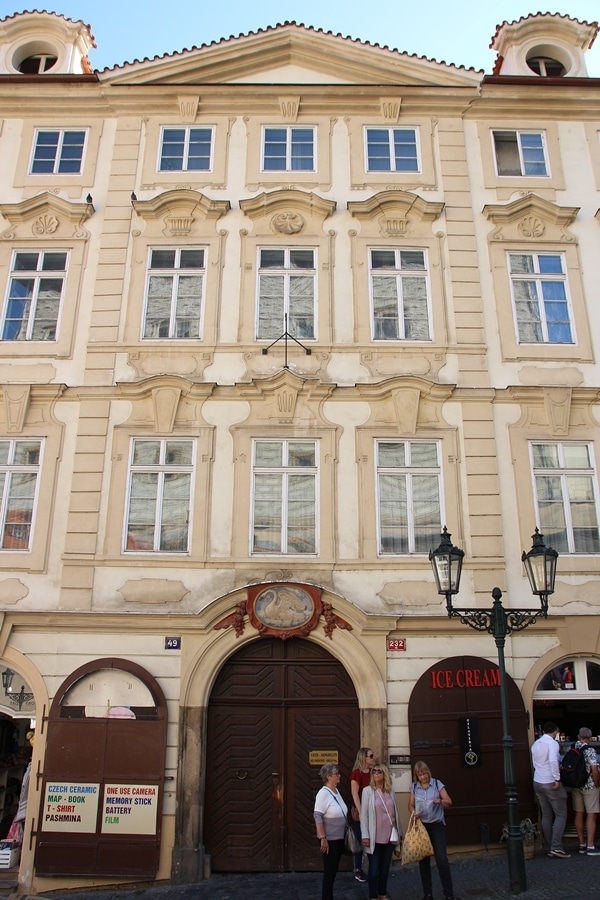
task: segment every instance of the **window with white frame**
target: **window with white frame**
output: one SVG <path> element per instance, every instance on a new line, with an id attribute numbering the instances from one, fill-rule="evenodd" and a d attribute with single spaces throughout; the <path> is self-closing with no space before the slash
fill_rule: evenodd
<path id="1" fill-rule="evenodd" d="M 365 128 L 367 172 L 383 172 L 387 171 L 406 172 L 420 172 L 420 165 L 417 130 L 413 128 L 401 128 L 392 127 L 388 128 Z"/>
<path id="2" fill-rule="evenodd" d="M 6 341 L 56 341 L 58 320 L 67 272 L 68 252 L 63 250 L 43 251 L 23 251 L 14 252 L 12 261 L 7 294 L 3 310 L 1 328 L 1 340 Z"/>
<path id="3" fill-rule="evenodd" d="M 214 132 L 213 127 L 186 127 L 170 128 L 166 127 L 162 129 L 159 162 L 159 171 L 212 171 L 213 140 Z"/>
<path id="4" fill-rule="evenodd" d="M 37 130 L 35 134 L 33 154 L 31 165 L 31 174 L 80 174 L 82 170 L 82 165 L 87 132 L 83 129 L 79 130 L 55 129 L 57 130 Z"/>
<path id="5" fill-rule="evenodd" d="M 143 339 L 200 339 L 201 327 L 206 265 L 206 248 L 198 247 L 170 248 L 154 248 L 149 251 L 148 271 L 143 331 Z"/>
<path id="6" fill-rule="evenodd" d="M 492 133 L 494 145 L 497 170 L 498 176 L 526 176 L 547 177 L 550 173 L 544 133 L 512 130 L 494 130 Z"/>
<path id="7" fill-rule="evenodd" d="M 39 476 L 42 442 L 38 440 L 0 440 L 0 504 L 1 550 L 26 551 L 30 550 Z"/>
<path id="8" fill-rule="evenodd" d="M 568 295 L 568 287 L 565 256 L 559 253 L 508 253 L 508 261 L 518 338 L 520 343 L 573 343 L 572 317 Z"/>
<path id="9" fill-rule="evenodd" d="M 532 463 L 536 502 L 540 529 L 543 533 L 547 544 L 563 554 L 595 554 L 600 552 L 600 536 L 598 510 L 598 486 L 592 445 L 587 443 L 567 442 L 545 442 L 531 444 Z"/>
<path id="10" fill-rule="evenodd" d="M 286 330 L 298 340 L 315 338 L 316 250 L 307 248 L 260 248 L 258 264 L 258 286 L 257 339 L 276 340 Z"/>
<path id="11" fill-rule="evenodd" d="M 262 165 L 263 171 L 315 171 L 314 127 L 288 126 L 284 127 L 265 127 L 263 131 L 263 160 Z"/>
<path id="12" fill-rule="evenodd" d="M 315 554 L 317 550 L 317 512 L 318 478 L 317 442 L 311 441 L 281 440 L 256 440 L 254 444 L 252 514 L 252 552 L 258 554 Z"/>
<path id="13" fill-rule="evenodd" d="M 428 288 L 427 256 L 425 250 L 383 249 L 370 249 L 372 320 L 373 340 L 430 340 L 430 308 Z"/>
<path id="14" fill-rule="evenodd" d="M 395 441 L 381 440 L 376 442 L 377 493 L 378 505 L 378 542 L 380 554 L 414 554 L 427 553 L 436 545 L 441 529 L 441 470 L 439 458 L 439 444 L 435 441 Z"/>
<path id="15" fill-rule="evenodd" d="M 190 511 L 193 470 L 194 442 L 190 440 L 170 439 L 134 439 L 132 442 L 126 522 L 125 547 L 127 551 L 145 551 L 183 553 L 188 551 L 190 528 Z"/>

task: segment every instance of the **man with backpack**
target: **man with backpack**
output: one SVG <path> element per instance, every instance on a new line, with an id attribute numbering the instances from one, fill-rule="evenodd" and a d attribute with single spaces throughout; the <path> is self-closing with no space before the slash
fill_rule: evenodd
<path id="1" fill-rule="evenodd" d="M 587 777 L 583 785 L 579 787 L 574 787 L 571 794 L 576 828 L 579 840 L 579 853 L 591 856 L 600 856 L 600 849 L 595 847 L 595 836 L 597 815 L 600 811 L 600 774 L 597 755 L 595 749 L 589 745 L 593 734 L 588 727 L 581 727 L 578 733 L 578 739 L 574 746 L 575 750 L 581 753 L 585 761 Z M 585 820 L 585 835 L 584 832 L 584 818 Z"/>
<path id="2" fill-rule="evenodd" d="M 567 792 L 560 779 L 559 758 L 559 745 L 556 740 L 559 730 L 555 722 L 547 722 L 542 726 L 543 734 L 533 745 L 531 749 L 534 772 L 534 791 L 540 807 L 543 843 L 550 857 L 569 859 L 571 854 L 566 853 L 562 846 L 562 841 L 567 818 Z"/>

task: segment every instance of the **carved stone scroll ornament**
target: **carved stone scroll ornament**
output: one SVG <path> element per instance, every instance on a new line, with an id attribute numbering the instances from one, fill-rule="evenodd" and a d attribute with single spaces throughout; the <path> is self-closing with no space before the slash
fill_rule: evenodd
<path id="1" fill-rule="evenodd" d="M 543 237 L 547 229 L 541 219 L 535 216 L 526 216 L 519 222 L 517 227 L 519 232 L 523 237 L 528 238 L 535 239 Z"/>
<path id="2" fill-rule="evenodd" d="M 253 627 L 263 636 L 277 637 L 284 641 L 295 636 L 307 636 L 317 625 L 322 616 L 324 620 L 324 632 L 330 640 L 336 627 L 352 631 L 352 626 L 335 613 L 331 604 L 322 602 L 322 590 L 316 586 L 290 583 L 266 584 L 251 585 L 247 589 L 247 599 L 237 603 L 233 612 L 218 622 L 213 628 L 218 629 L 233 627 L 237 638 L 244 633 L 246 616 Z"/>
<path id="3" fill-rule="evenodd" d="M 297 234 L 301 232 L 305 226 L 305 219 L 298 213 L 290 211 L 285 211 L 277 214 L 271 219 L 271 225 L 274 231 L 284 234 Z"/>

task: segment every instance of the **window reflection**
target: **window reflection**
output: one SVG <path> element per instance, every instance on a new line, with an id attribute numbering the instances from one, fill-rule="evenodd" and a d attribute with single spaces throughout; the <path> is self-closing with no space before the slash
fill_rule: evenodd
<path id="1" fill-rule="evenodd" d="M 573 661 L 568 661 L 554 667 L 546 673 L 538 685 L 537 690 L 542 691 L 571 690 L 576 690 L 576 682 Z M 598 686 L 596 689 L 600 690 L 600 666 L 588 663 L 588 666 L 593 666 L 597 671 Z"/>
<path id="2" fill-rule="evenodd" d="M 600 691 L 600 665 L 592 662 L 586 661 L 586 667 L 588 690 L 593 691 Z"/>

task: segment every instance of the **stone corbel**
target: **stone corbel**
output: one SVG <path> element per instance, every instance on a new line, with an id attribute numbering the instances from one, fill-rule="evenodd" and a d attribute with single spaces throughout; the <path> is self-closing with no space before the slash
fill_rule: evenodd
<path id="1" fill-rule="evenodd" d="M 288 385 L 286 385 L 275 391 L 275 396 L 279 421 L 282 423 L 289 423 L 293 421 L 294 417 L 298 394 L 298 390 Z"/>
<path id="2" fill-rule="evenodd" d="M 199 95 L 181 95 L 177 97 L 179 109 L 179 115 L 182 122 L 187 123 L 191 123 L 195 122 L 199 107 L 200 97 Z"/>
<path id="3" fill-rule="evenodd" d="M 3 386 L 3 393 L 5 416 L 7 431 L 11 433 L 18 433 L 22 432 L 30 402 L 31 393 L 31 389 L 30 385 L 22 384 L 12 384 Z"/>
<path id="4" fill-rule="evenodd" d="M 411 388 L 407 387 L 398 389 L 393 391 L 392 396 L 399 430 L 400 434 L 413 435 L 416 433 L 420 401 L 420 391 L 416 388 Z"/>
<path id="5" fill-rule="evenodd" d="M 279 96 L 280 113 L 285 122 L 296 122 L 298 116 L 301 98 L 298 96 Z"/>
<path id="6" fill-rule="evenodd" d="M 572 396 L 572 390 L 568 388 L 557 387 L 557 388 L 546 387 L 543 391 L 544 400 L 544 404 L 549 425 L 553 436 L 567 436 L 569 432 L 570 415 Z"/>
<path id="7" fill-rule="evenodd" d="M 387 98 L 381 97 L 380 102 L 381 116 L 386 123 L 392 124 L 396 124 L 399 119 L 401 104 L 401 97 Z"/>
<path id="8" fill-rule="evenodd" d="M 155 425 L 155 430 L 159 433 L 169 434 L 172 433 L 181 396 L 181 389 L 173 387 L 157 387 L 152 390 L 152 397 L 154 409 Z"/>

